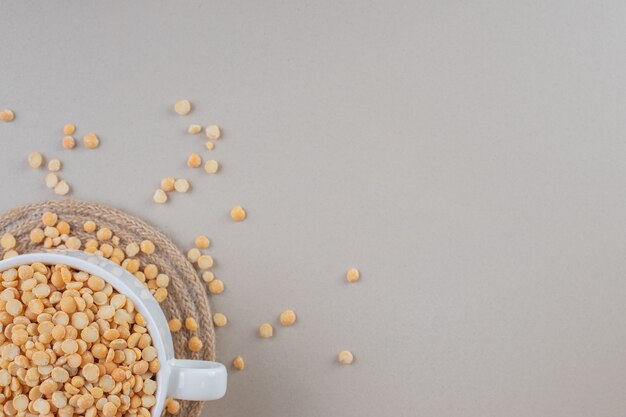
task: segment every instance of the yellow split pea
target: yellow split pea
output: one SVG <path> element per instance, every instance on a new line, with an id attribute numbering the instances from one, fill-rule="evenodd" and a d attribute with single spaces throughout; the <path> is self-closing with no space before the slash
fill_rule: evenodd
<path id="1" fill-rule="evenodd" d="M 48 188 L 53 189 L 55 188 L 59 181 L 59 179 L 57 175 L 53 173 L 50 173 L 46 175 L 45 179 L 45 183 Z"/>
<path id="2" fill-rule="evenodd" d="M 167 398 L 169 399 L 166 402 L 166 409 L 167 413 L 174 415 L 178 414 L 180 411 L 180 407 L 181 407 L 179 402 L 171 398 Z"/>
<path id="3" fill-rule="evenodd" d="M 215 313 L 213 316 L 213 321 L 215 326 L 218 327 L 223 327 L 227 325 L 228 321 L 227 316 L 222 313 Z"/>
<path id="4" fill-rule="evenodd" d="M 17 251 L 13 250 L 10 250 L 6 251 L 3 257 L 4 260 L 14 257 L 19 255 Z"/>
<path id="5" fill-rule="evenodd" d="M 210 241 L 207 236 L 201 235 L 195 239 L 195 244 L 198 249 L 207 249 L 210 245 Z"/>
<path id="6" fill-rule="evenodd" d="M 213 272 L 209 271 L 205 271 L 204 273 L 203 271 L 202 277 L 205 282 L 209 283 L 215 279 L 215 276 Z"/>
<path id="7" fill-rule="evenodd" d="M 241 356 L 237 356 L 233 361 L 232 363 L 234 368 L 239 370 L 243 370 L 245 368 L 245 364 L 244 360 Z"/>
<path id="8" fill-rule="evenodd" d="M 54 192 L 58 195 L 62 195 L 63 196 L 68 194 L 70 190 L 70 186 L 69 185 L 66 181 L 62 180 L 58 182 L 54 188 Z"/>
<path id="9" fill-rule="evenodd" d="M 230 215 L 232 220 L 235 221 L 239 222 L 244 220 L 245 219 L 247 215 L 245 210 L 240 206 L 236 206 L 231 209 Z"/>
<path id="10" fill-rule="evenodd" d="M 182 115 L 187 115 L 191 110 L 191 103 L 187 100 L 180 100 L 175 103 L 174 110 L 177 114 Z"/>
<path id="11" fill-rule="evenodd" d="M 206 270 L 212 267 L 214 263 L 213 259 L 211 256 L 207 255 L 203 255 L 198 258 L 197 263 L 198 268 L 203 269 L 201 270 Z"/>
<path id="12" fill-rule="evenodd" d="M 213 280 L 209 282 L 208 286 L 211 294 L 216 295 L 221 294 L 224 290 L 224 284 L 221 280 L 217 279 L 213 279 Z"/>
<path id="13" fill-rule="evenodd" d="M 202 349 L 203 345 L 202 341 L 196 336 L 192 336 L 189 340 L 188 343 L 188 347 L 190 351 L 194 352 L 198 352 Z"/>
<path id="14" fill-rule="evenodd" d="M 168 192 L 174 191 L 175 183 L 175 179 L 171 177 L 167 177 L 163 179 L 162 178 L 160 185 L 160 187 L 163 191 Z"/>
<path id="15" fill-rule="evenodd" d="M 2 120 L 4 122 L 9 122 L 13 121 L 15 116 L 13 111 L 8 109 L 3 109 L 5 110 L 0 111 L 0 120 Z"/>
<path id="16" fill-rule="evenodd" d="M 202 131 L 202 127 L 201 125 L 193 124 L 189 126 L 187 131 L 188 131 L 189 134 L 197 134 L 201 132 Z"/>
<path id="17" fill-rule="evenodd" d="M 192 332 L 197 330 L 198 329 L 198 325 L 195 319 L 191 317 L 187 317 L 185 320 L 185 326 L 187 330 L 192 331 Z"/>
<path id="18" fill-rule="evenodd" d="M 40 243 L 45 239 L 45 235 L 43 230 L 40 228 L 36 228 L 31 230 L 29 236 L 32 242 L 35 243 Z"/>
<path id="19" fill-rule="evenodd" d="M 13 249 L 16 245 L 16 241 L 15 237 L 11 234 L 9 233 L 5 233 L 0 239 L 0 245 L 1 245 L 3 249 Z"/>
<path id="20" fill-rule="evenodd" d="M 353 363 L 354 357 L 352 353 L 352 352 L 345 350 L 341 351 L 338 355 L 338 360 L 341 364 L 348 365 Z"/>
<path id="21" fill-rule="evenodd" d="M 357 282 L 360 278 L 360 271 L 356 268 L 352 268 L 347 271 L 346 276 L 346 280 L 351 283 Z"/>
<path id="22" fill-rule="evenodd" d="M 75 133 L 76 128 L 74 124 L 69 123 L 65 125 L 63 129 L 63 133 L 66 135 L 71 135 Z"/>
<path id="23" fill-rule="evenodd" d="M 111 239 L 113 235 L 113 234 L 110 228 L 102 227 L 97 232 L 96 236 L 99 240 L 103 241 L 107 241 Z"/>
<path id="24" fill-rule="evenodd" d="M 62 165 L 60 160 L 56 159 L 53 159 L 48 162 L 48 170 L 51 172 L 57 172 L 61 169 Z"/>
<path id="25" fill-rule="evenodd" d="M 87 149 L 94 149 L 98 147 L 99 145 L 99 140 L 98 136 L 94 133 L 89 133 L 83 137 L 83 143 Z"/>
<path id="26" fill-rule="evenodd" d="M 140 251 L 140 248 L 138 244 L 134 242 L 130 242 L 126 247 L 125 251 L 127 256 L 129 257 L 133 257 L 137 255 Z"/>
<path id="27" fill-rule="evenodd" d="M 62 146 L 66 149 L 71 149 L 75 148 L 76 144 L 76 143 L 75 139 L 71 136 L 65 136 L 62 140 Z"/>
<path id="28" fill-rule="evenodd" d="M 188 260 L 192 263 L 196 263 L 202 255 L 199 249 L 195 248 L 191 248 L 187 253 L 187 256 Z"/>
<path id="29" fill-rule="evenodd" d="M 190 186 L 189 182 L 185 179 L 177 179 L 174 184 L 174 189 L 178 192 L 182 193 L 186 193 L 189 190 Z"/>
<path id="30" fill-rule="evenodd" d="M 88 233 L 92 233 L 96 231 L 97 226 L 95 222 L 91 221 L 86 221 L 83 226 L 84 231 Z"/>
<path id="31" fill-rule="evenodd" d="M 182 322 L 178 319 L 171 319 L 170 321 L 169 319 L 168 325 L 171 332 L 177 332 L 181 330 L 182 326 Z"/>
<path id="32" fill-rule="evenodd" d="M 279 317 L 279 321 L 282 326 L 290 326 L 294 324 L 297 318 L 296 313 L 292 310 L 286 310 L 281 313 Z"/>
<path id="33" fill-rule="evenodd" d="M 154 243 L 149 240 L 145 240 L 141 242 L 140 247 L 141 252 L 146 253 L 144 254 L 150 255 L 154 253 L 155 251 L 155 247 Z"/>
<path id="34" fill-rule="evenodd" d="M 208 139 L 211 140 L 216 140 L 220 138 L 221 136 L 221 130 L 219 126 L 215 125 L 210 125 L 205 128 L 205 133 Z"/>
<path id="35" fill-rule="evenodd" d="M 202 163 L 202 159 L 200 155 L 196 153 L 193 153 L 188 157 L 187 162 L 188 167 L 193 168 L 199 168 Z"/>
<path id="36" fill-rule="evenodd" d="M 220 167 L 219 163 L 217 161 L 213 160 L 209 160 L 205 162 L 204 168 L 205 172 L 209 174 L 213 174 L 218 172 Z"/>
<path id="37" fill-rule="evenodd" d="M 166 203 L 168 199 L 166 192 L 161 189 L 157 189 L 154 194 L 153 197 L 154 202 L 161 204 Z"/>
<path id="38" fill-rule="evenodd" d="M 28 155 L 28 162 L 31 168 L 40 168 L 43 163 L 43 157 L 41 153 L 37 152 L 33 152 Z"/>
<path id="39" fill-rule="evenodd" d="M 259 328 L 259 333 L 260 337 L 265 338 L 271 338 L 273 335 L 273 327 L 268 323 L 263 323 Z"/>
<path id="40" fill-rule="evenodd" d="M 54 227 L 57 223 L 58 221 L 58 217 L 55 213 L 49 212 L 45 212 L 42 216 L 42 223 L 46 226 L 50 227 Z"/>

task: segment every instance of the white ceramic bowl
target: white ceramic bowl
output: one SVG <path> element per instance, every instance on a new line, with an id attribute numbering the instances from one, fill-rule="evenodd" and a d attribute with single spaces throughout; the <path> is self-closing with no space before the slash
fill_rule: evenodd
<path id="1" fill-rule="evenodd" d="M 225 366 L 217 362 L 176 359 L 172 339 L 166 318 L 159 305 L 145 286 L 125 269 L 106 259 L 80 251 L 59 250 L 50 252 L 26 254 L 0 261 L 0 272 L 26 264 L 38 262 L 48 265 L 63 264 L 99 277 L 111 284 L 113 288 L 133 301 L 137 311 L 144 316 L 162 367 L 157 374 L 156 402 L 151 411 L 152 417 L 160 417 L 164 408 L 166 397 L 171 397 L 183 400 L 205 401 L 218 399 L 224 396 L 227 388 L 227 372 Z"/>

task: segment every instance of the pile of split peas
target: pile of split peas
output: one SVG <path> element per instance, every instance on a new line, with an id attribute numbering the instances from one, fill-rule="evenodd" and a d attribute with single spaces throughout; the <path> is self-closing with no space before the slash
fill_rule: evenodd
<path id="1" fill-rule="evenodd" d="M 26 415 L 27 410 L 32 415 L 70 417 L 76 415 L 112 417 L 150 416 L 150 409 L 156 404 L 157 374 L 161 366 L 144 317 L 136 311 L 133 302 L 116 291 L 101 278 L 60 265 L 46 266 L 40 262 L 6 270 L 1 273 L 3 289 L 0 293 L 0 321 L 5 330 L 1 337 L 0 357 L 3 363 L 0 372 L 0 385 L 3 389 L 0 402 L 4 415 Z M 168 399 L 168 408 L 176 414 L 181 406 L 173 399 Z M 11 246 L 16 239 L 5 234 L 2 238 L 3 246 Z"/>
<path id="2" fill-rule="evenodd" d="M 119 241 L 109 229 L 99 227 L 93 222 L 87 222 L 84 226 L 85 232 L 96 233 L 96 237 L 84 243 L 72 235 L 66 222 L 46 220 L 46 217 L 55 217 L 54 213 L 47 213 L 43 220 L 43 226 L 30 232 L 30 239 L 46 248 L 57 247 L 64 247 L 83 250 L 101 255 L 125 267 L 147 286 L 160 303 L 167 297 L 168 277 L 158 271 L 154 265 L 141 265 L 138 259 L 134 258 L 139 252 L 152 253 L 155 249 L 151 242 L 143 242 L 131 243 L 123 248 L 119 246 Z M 210 269 L 213 265 L 213 258 L 201 252 L 210 247 L 210 241 L 204 234 L 195 238 L 194 247 L 187 252 L 187 259 L 197 266 L 212 295 L 221 294 L 225 288 L 224 283 L 215 277 Z M 160 204 L 167 203 L 170 192 L 187 193 L 192 185 L 184 178 L 164 177 L 153 194 L 154 202 Z M 64 196 L 71 192 L 69 184 L 58 176 L 63 164 L 59 159 L 50 159 L 47 164 L 48 173 L 45 177 L 45 184 L 57 194 Z M 204 127 L 199 124 L 190 124 L 186 130 L 189 135 L 198 135 L 204 130 L 206 138 L 204 149 L 211 152 L 215 147 L 215 141 L 223 137 L 221 128 L 214 124 Z M 194 152 L 187 157 L 186 164 L 191 170 L 203 167 L 206 174 L 217 174 L 220 169 L 220 163 L 212 159 L 203 160 L 201 154 Z M 78 145 L 73 136 L 76 132 L 76 125 L 69 123 L 63 127 L 62 147 L 68 150 L 74 149 Z M 14 249 L 16 239 L 9 235 L 4 235 L 1 242 L 5 258 L 17 255 Z M 295 324 L 298 315 L 292 310 L 285 310 L 278 316 L 278 323 L 282 326 L 291 326 Z M 179 100 L 174 105 L 174 112 L 182 117 L 192 112 L 193 107 L 189 100 Z M 93 131 L 83 135 L 83 146 L 88 149 L 97 149 L 100 143 L 99 137 Z M 28 163 L 33 169 L 38 169 L 45 165 L 44 156 L 38 152 L 32 152 L 28 157 Z M 242 206 L 235 206 L 230 211 L 230 218 L 236 222 L 243 222 L 248 215 Z M 270 338 L 274 337 L 274 327 L 269 323 L 262 323 L 257 330 L 260 338 Z M 212 316 L 215 327 L 225 327 L 229 323 L 226 314 L 217 312 Z M 344 350 L 337 355 L 337 361 L 342 364 L 351 364 L 355 358 L 350 351 Z M 360 273 L 358 269 L 352 268 L 345 273 L 346 282 L 353 283 L 359 281 Z M 199 351 L 202 347 L 202 342 L 198 337 L 194 336 L 189 339 L 188 348 L 192 351 Z M 180 318 L 172 318 L 169 322 L 169 328 L 173 333 L 182 329 L 183 323 Z M 13 111 L 7 109 L 0 112 L 0 120 L 6 122 L 14 121 L 15 115 Z M 198 329 L 195 318 L 184 318 L 185 328 L 192 332 Z M 236 356 L 231 365 L 236 369 L 243 370 L 245 365 L 244 360 L 241 356 Z"/>

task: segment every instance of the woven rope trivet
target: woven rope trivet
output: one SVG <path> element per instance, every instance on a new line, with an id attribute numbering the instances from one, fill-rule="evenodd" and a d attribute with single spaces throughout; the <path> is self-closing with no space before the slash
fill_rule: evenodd
<path id="1" fill-rule="evenodd" d="M 207 360 L 215 360 L 215 337 L 208 298 L 205 284 L 196 272 L 192 265 L 180 251 L 164 234 L 137 218 L 121 211 L 101 204 L 74 200 L 46 201 L 15 208 L 0 216 L 0 234 L 12 233 L 17 238 L 17 250 L 20 254 L 44 250 L 42 246 L 32 243 L 29 238 L 30 229 L 41 226 L 41 217 L 44 212 L 49 211 L 56 213 L 59 219 L 69 223 L 72 231 L 71 235 L 78 237 L 84 243 L 95 235 L 84 232 L 83 225 L 85 221 L 92 220 L 100 227 L 108 227 L 120 238 L 122 247 L 131 242 L 139 243 L 144 240 L 150 240 L 156 245 L 156 252 L 151 255 L 141 254 L 137 256 L 143 264 L 154 263 L 159 270 L 169 276 L 168 296 L 161 306 L 167 318 L 179 318 L 184 322 L 185 317 L 194 317 L 198 321 L 199 327 L 196 335 L 203 341 L 204 346 L 201 352 L 193 353 L 188 350 L 187 343 L 191 335 L 189 331 L 183 329 L 173 335 L 177 357 Z M 179 415 L 186 417 L 196 417 L 201 413 L 203 402 L 181 402 L 181 410 Z"/>

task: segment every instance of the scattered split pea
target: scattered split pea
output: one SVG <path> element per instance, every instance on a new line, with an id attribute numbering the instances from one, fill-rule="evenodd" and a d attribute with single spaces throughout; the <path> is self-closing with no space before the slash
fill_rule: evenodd
<path id="1" fill-rule="evenodd" d="M 94 149 L 98 147 L 99 145 L 99 139 L 95 133 L 89 133 L 83 137 L 83 143 L 87 149 Z"/>
<path id="2" fill-rule="evenodd" d="M 31 168 L 36 168 L 34 169 L 40 168 L 43 162 L 43 157 L 41 153 L 37 152 L 33 152 L 29 154 L 28 158 L 28 162 Z"/>
<path id="3" fill-rule="evenodd" d="M 58 195 L 62 196 L 67 195 L 70 191 L 70 187 L 69 185 L 66 181 L 62 180 L 58 182 L 58 183 L 54 188 L 54 192 Z"/>
<path id="4" fill-rule="evenodd" d="M 176 191 L 181 193 L 185 193 L 189 190 L 190 186 L 189 182 L 185 179 L 177 179 L 175 182 L 174 187 Z"/>
<path id="5" fill-rule="evenodd" d="M 58 221 L 58 217 L 55 213 L 49 212 L 45 212 L 42 216 L 42 221 L 45 226 L 52 227 L 56 225 Z"/>
<path id="6" fill-rule="evenodd" d="M 127 256 L 129 257 L 133 257 L 137 255 L 140 251 L 140 248 L 138 244 L 134 242 L 130 242 L 126 247 L 125 251 Z"/>
<path id="7" fill-rule="evenodd" d="M 57 172 L 61 169 L 62 165 L 60 160 L 56 159 L 53 159 L 48 162 L 48 170 L 51 172 Z"/>
<path id="8" fill-rule="evenodd" d="M 181 407 L 179 402 L 169 397 L 166 401 L 166 409 L 167 413 L 174 415 L 178 414 L 180 411 L 180 407 Z"/>
<path id="9" fill-rule="evenodd" d="M 338 360 L 341 364 L 348 365 L 352 364 L 354 359 L 352 352 L 346 350 L 342 351 L 338 354 Z"/>
<path id="10" fill-rule="evenodd" d="M 208 283 L 214 280 L 215 278 L 214 273 L 210 271 L 204 271 L 202 275 L 203 280 Z"/>
<path id="11" fill-rule="evenodd" d="M 45 235 L 43 230 L 40 228 L 36 228 L 31 230 L 29 235 L 30 239 L 33 243 L 40 243 L 45 239 Z"/>
<path id="12" fill-rule="evenodd" d="M 203 345 L 202 341 L 196 336 L 192 336 L 189 340 L 188 343 L 188 347 L 190 351 L 194 352 L 198 352 L 202 349 Z"/>
<path id="13" fill-rule="evenodd" d="M 218 327 L 223 327 L 227 325 L 228 321 L 227 316 L 222 313 L 215 313 L 213 316 L 213 321 L 215 326 Z"/>
<path id="14" fill-rule="evenodd" d="M 224 284 L 221 280 L 217 279 L 213 279 L 213 280 L 209 282 L 208 286 L 211 294 L 216 295 L 221 294 L 224 290 L 225 289 Z"/>
<path id="15" fill-rule="evenodd" d="M 153 197 L 154 202 L 161 204 L 166 203 L 168 199 L 166 192 L 161 189 L 157 189 L 154 194 Z"/>
<path id="16" fill-rule="evenodd" d="M 95 222 L 91 221 L 86 221 L 83 226 L 84 231 L 87 233 L 92 233 L 96 231 L 97 226 Z"/>
<path id="17" fill-rule="evenodd" d="M 168 325 L 171 332 L 177 332 L 181 330 L 182 326 L 182 322 L 178 319 L 171 319 L 170 321 L 169 319 Z"/>
<path id="18" fill-rule="evenodd" d="M 231 209 L 230 215 L 232 220 L 235 221 L 239 222 L 243 221 L 246 217 L 246 211 L 240 206 L 236 206 Z"/>
<path id="19" fill-rule="evenodd" d="M 57 175 L 53 173 L 50 173 L 46 175 L 45 179 L 45 183 L 48 188 L 53 189 L 55 188 L 59 181 L 59 179 Z"/>
<path id="20" fill-rule="evenodd" d="M 202 256 L 200 250 L 199 250 L 196 248 L 191 248 L 187 253 L 187 259 L 192 263 L 196 263 L 201 256 Z"/>
<path id="21" fill-rule="evenodd" d="M 346 280 L 351 283 L 357 282 L 360 278 L 360 273 L 358 269 L 356 268 L 352 268 L 347 271 L 346 276 Z"/>
<path id="22" fill-rule="evenodd" d="M 5 260 L 19 255 L 17 251 L 13 250 L 9 250 L 7 251 L 6 251 L 3 257 Z"/>
<path id="23" fill-rule="evenodd" d="M 198 249 L 207 249 L 210 245 L 210 241 L 207 236 L 201 235 L 195 239 L 195 244 Z"/>
<path id="24" fill-rule="evenodd" d="M 218 162 L 214 160 L 209 160 L 205 162 L 204 168 L 205 172 L 209 174 L 213 174 L 218 172 L 220 166 Z"/>
<path id="25" fill-rule="evenodd" d="M 76 143 L 75 139 L 71 136 L 64 136 L 62 140 L 62 146 L 66 149 L 71 149 L 75 148 L 76 144 Z"/>
<path id="26" fill-rule="evenodd" d="M 197 263 L 198 267 L 202 270 L 206 270 L 212 267 L 214 263 L 213 259 L 211 256 L 207 255 L 203 255 L 198 258 Z"/>
<path id="27" fill-rule="evenodd" d="M 2 120 L 4 122 L 9 122 L 13 121 L 15 116 L 13 111 L 8 109 L 3 109 L 5 110 L 0 111 L 0 120 Z"/>
<path id="28" fill-rule="evenodd" d="M 161 180 L 160 187 L 163 191 L 168 192 L 174 191 L 175 187 L 175 179 L 171 177 L 166 177 Z"/>
<path id="29" fill-rule="evenodd" d="M 273 327 L 268 323 L 263 323 L 259 328 L 258 333 L 259 331 L 259 336 L 263 338 L 271 338 L 273 335 Z"/>
<path id="30" fill-rule="evenodd" d="M 286 310 L 281 313 L 279 317 L 279 321 L 282 326 L 289 326 L 293 325 L 296 321 L 297 317 L 294 311 L 292 310 Z"/>
<path id="31" fill-rule="evenodd" d="M 221 129 L 216 125 L 210 125 L 205 128 L 205 133 L 208 139 L 211 140 L 216 140 L 220 138 L 221 136 Z"/>
<path id="32" fill-rule="evenodd" d="M 154 243 L 149 240 L 145 240 L 141 242 L 140 247 L 141 251 L 146 254 L 149 255 L 153 254 L 155 251 L 155 247 Z"/>
<path id="33" fill-rule="evenodd" d="M 103 241 L 107 241 L 111 239 L 113 235 L 111 229 L 106 227 L 102 227 L 97 231 L 96 235 L 97 239 Z"/>
<path id="34" fill-rule="evenodd" d="M 187 131 L 188 131 L 189 134 L 197 134 L 201 132 L 202 131 L 202 127 L 201 125 L 193 124 L 189 126 Z"/>
<path id="35" fill-rule="evenodd" d="M 180 100 L 175 103 L 174 109 L 176 113 L 182 116 L 183 115 L 187 115 L 191 110 L 191 103 L 187 100 Z"/>
<path id="36" fill-rule="evenodd" d="M 3 249 L 13 249 L 16 245 L 16 241 L 15 237 L 11 234 L 9 233 L 5 233 L 0 239 L 0 245 L 1 245 Z"/>
<path id="37" fill-rule="evenodd" d="M 241 356 L 237 356 L 233 361 L 232 363 L 234 368 L 239 370 L 243 370 L 245 368 L 245 364 L 244 360 Z"/>
<path id="38" fill-rule="evenodd" d="M 76 128 L 74 124 L 69 123 L 63 126 L 63 134 L 66 135 L 73 135 L 75 132 Z"/>
<path id="39" fill-rule="evenodd" d="M 192 153 L 188 158 L 187 163 L 188 167 L 193 168 L 199 168 L 202 163 L 202 159 L 200 155 L 196 153 Z"/>
<path id="40" fill-rule="evenodd" d="M 187 330 L 192 331 L 192 332 L 197 330 L 198 329 L 198 325 L 195 319 L 191 317 L 187 317 L 185 320 L 185 326 Z"/>

